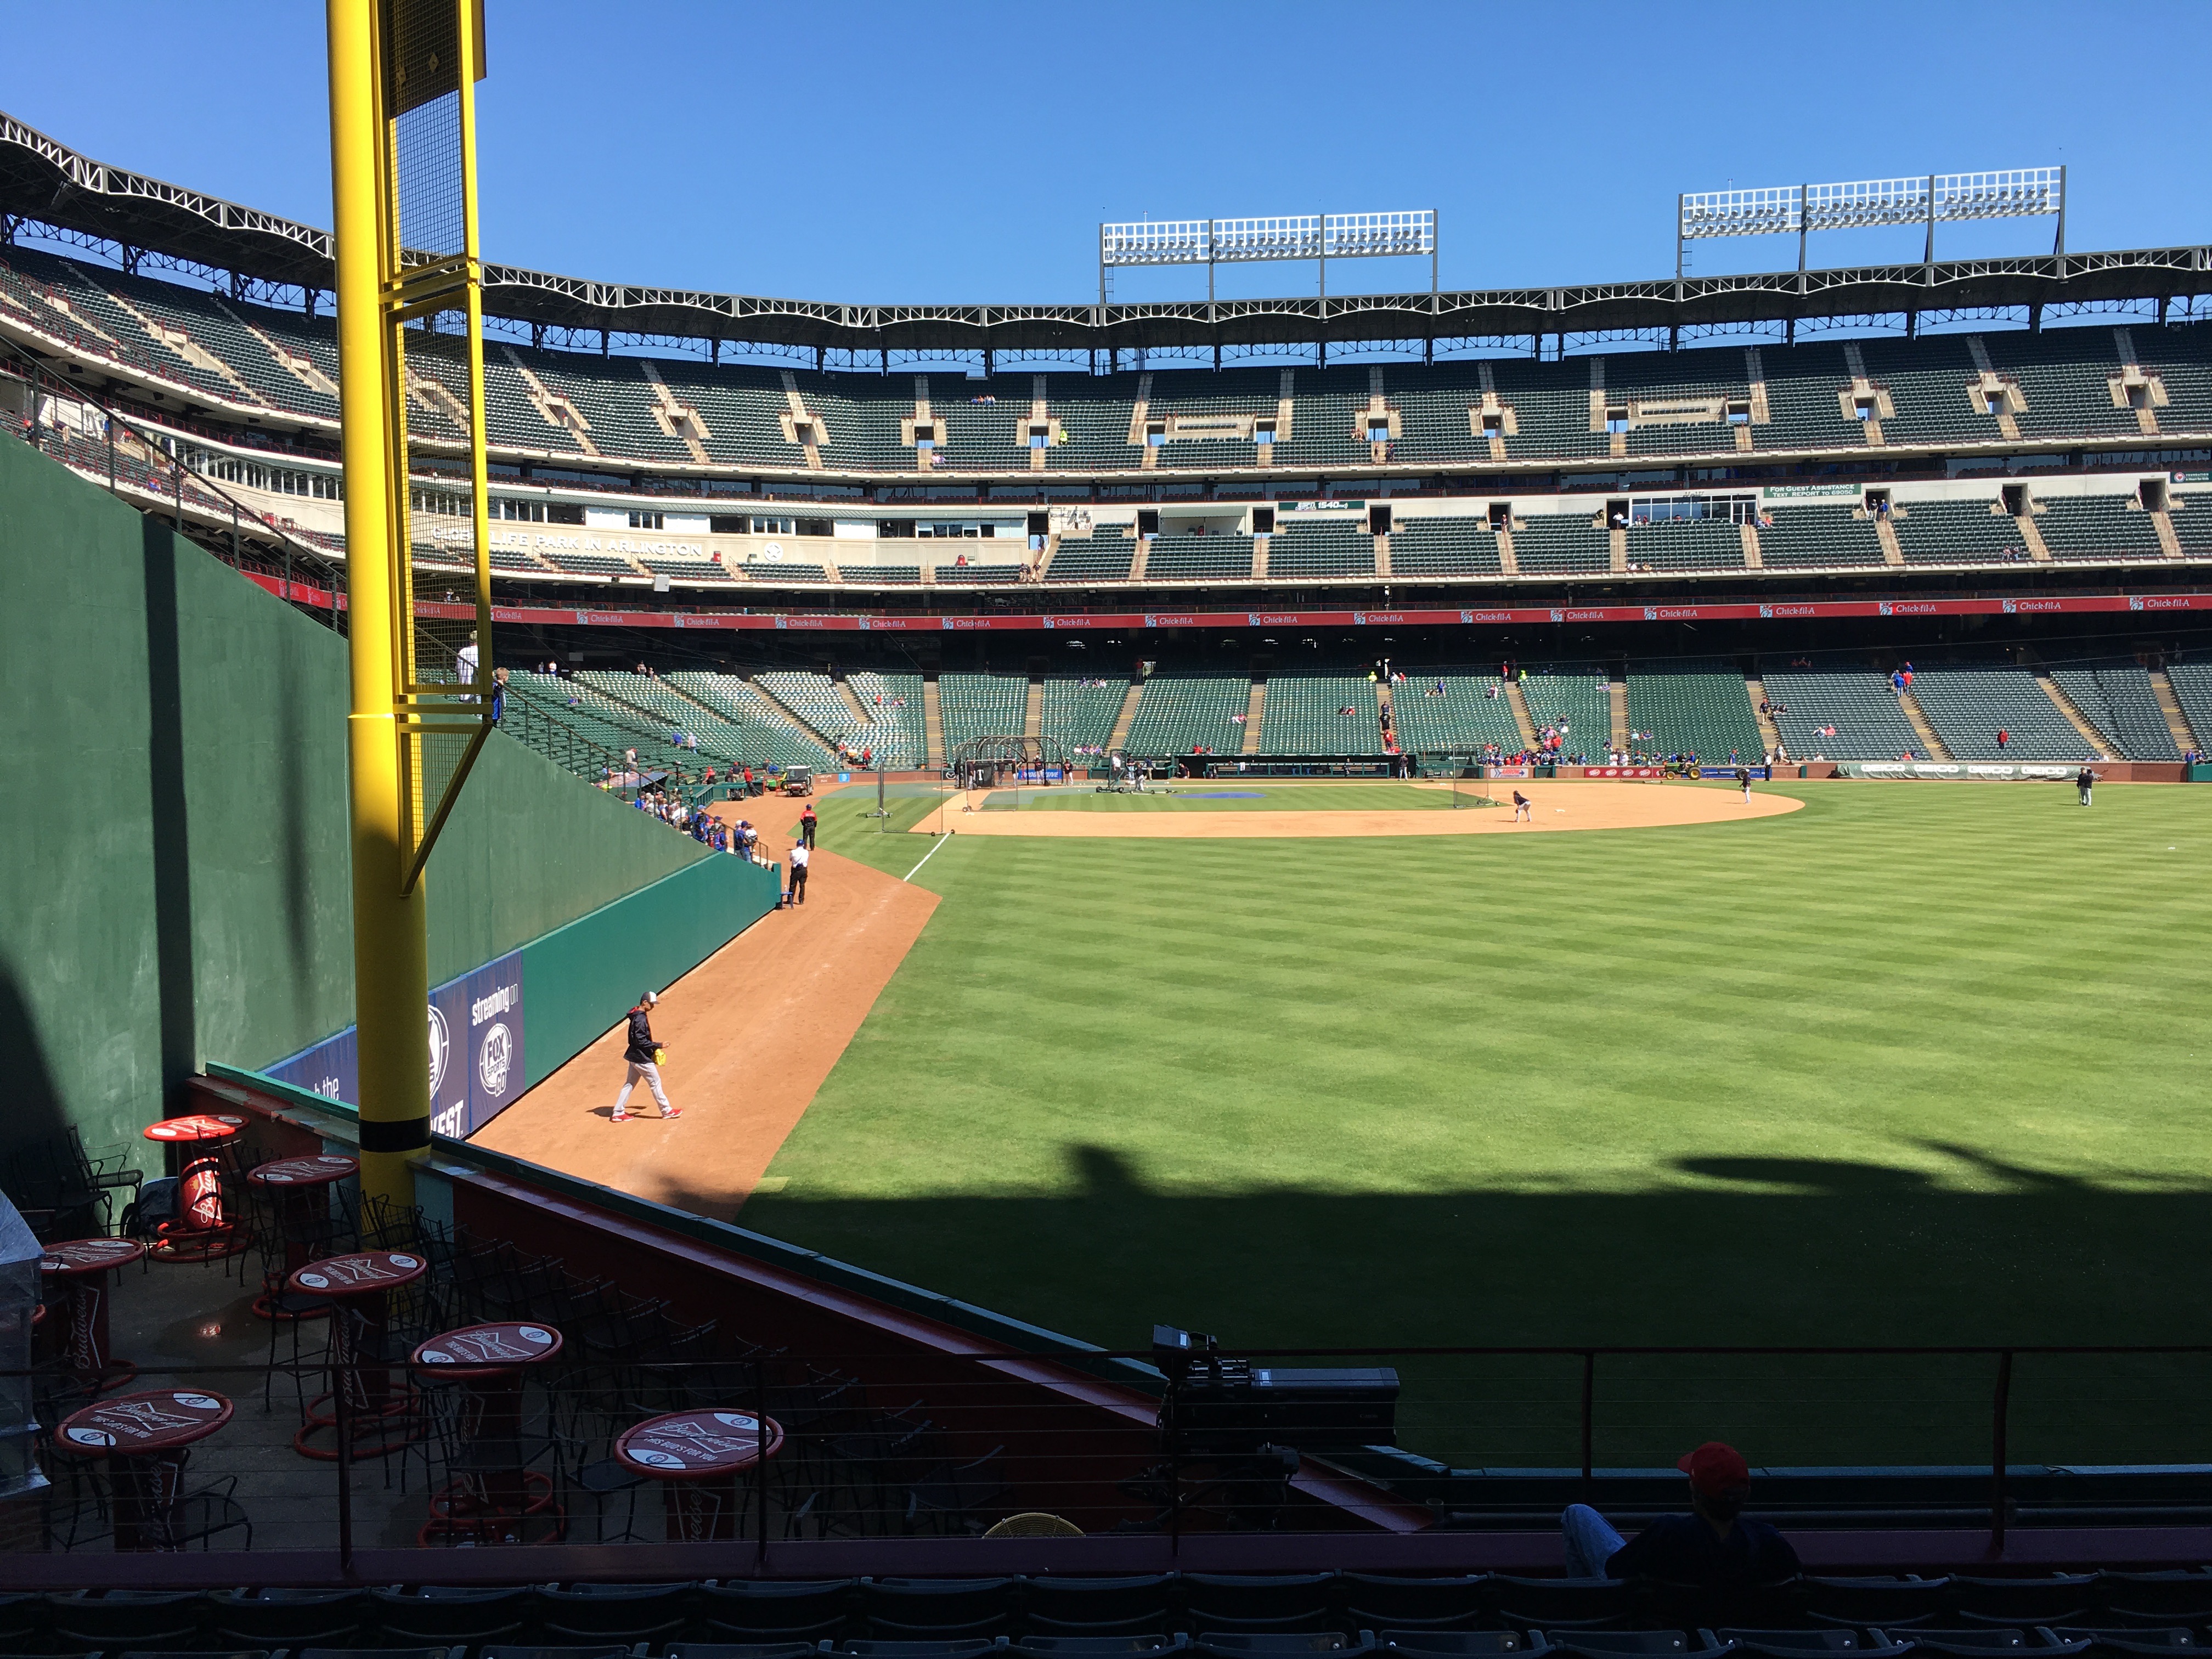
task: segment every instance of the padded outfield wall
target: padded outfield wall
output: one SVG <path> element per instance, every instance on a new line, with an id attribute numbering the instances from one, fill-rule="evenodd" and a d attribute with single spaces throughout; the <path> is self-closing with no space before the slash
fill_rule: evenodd
<path id="1" fill-rule="evenodd" d="M 75 1123 L 93 1145 L 137 1139 L 185 1078 L 210 1059 L 257 1066 L 302 1048 L 347 1024 L 353 1015 L 345 756 L 347 643 L 185 541 L 17 441 L 0 440 L 0 1152 Z M 537 940 L 713 854 L 502 737 L 491 740 L 429 863 L 429 973 L 435 984 Z"/>

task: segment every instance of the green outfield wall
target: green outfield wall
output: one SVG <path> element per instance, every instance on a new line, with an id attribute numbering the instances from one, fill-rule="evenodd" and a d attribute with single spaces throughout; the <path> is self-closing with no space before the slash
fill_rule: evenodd
<path id="1" fill-rule="evenodd" d="M 643 989 L 663 990 L 775 907 L 781 895 L 781 868 L 721 854 L 669 876 L 525 945 L 520 951 L 527 1001 L 526 1085 L 532 1087 L 620 1021 Z"/>
<path id="2" fill-rule="evenodd" d="M 259 1064 L 295 1052 L 349 1023 L 353 1013 L 344 739 L 347 643 L 190 544 L 18 441 L 0 442 L 0 1154 L 74 1123 L 93 1144 L 131 1141 L 205 1058 Z M 434 983 L 558 931 L 714 854 L 495 734 L 428 864 L 429 967 Z M 744 908 L 727 902 L 699 906 L 700 929 Z"/>

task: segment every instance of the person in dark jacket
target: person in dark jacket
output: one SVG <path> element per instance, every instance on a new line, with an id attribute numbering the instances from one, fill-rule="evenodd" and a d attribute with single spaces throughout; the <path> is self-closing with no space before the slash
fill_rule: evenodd
<path id="1" fill-rule="evenodd" d="M 629 1120 L 627 1103 L 634 1088 L 641 1079 L 647 1084 L 664 1120 L 674 1120 L 681 1117 L 681 1111 L 670 1103 L 660 1080 L 656 1055 L 661 1047 L 650 1029 L 650 1012 L 659 999 L 648 989 L 628 1014 L 627 1075 L 611 1116 L 617 1124 Z"/>
<path id="2" fill-rule="evenodd" d="M 1734 1448 L 1710 1441 L 1679 1461 L 1678 1466 L 1689 1478 L 1692 1514 L 1660 1516 L 1627 1541 L 1597 1511 L 1584 1504 L 1571 1504 L 1562 1516 L 1570 1577 L 1618 1578 L 1647 1577 L 1728 1593 L 1792 1578 L 1801 1569 L 1795 1549 L 1775 1528 L 1741 1515 L 1752 1484 L 1747 1462 Z"/>

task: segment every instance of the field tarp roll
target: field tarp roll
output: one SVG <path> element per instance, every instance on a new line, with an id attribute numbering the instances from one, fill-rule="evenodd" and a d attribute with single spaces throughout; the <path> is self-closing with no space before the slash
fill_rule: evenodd
<path id="1" fill-rule="evenodd" d="M 1834 763 L 1838 774 L 1846 777 L 1875 779 L 1911 779 L 1947 781 L 2070 781 L 2076 775 L 2077 765 L 2063 763 L 2024 763 L 1847 761 Z"/>

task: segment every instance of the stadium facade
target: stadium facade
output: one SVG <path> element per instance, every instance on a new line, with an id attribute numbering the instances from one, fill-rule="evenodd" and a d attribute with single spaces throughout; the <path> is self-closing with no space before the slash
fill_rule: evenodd
<path id="1" fill-rule="evenodd" d="M 2136 685 L 2212 599 L 2212 247 L 2196 246 L 1533 289 L 1128 306 L 861 306 L 665 291 L 494 266 L 487 274 L 493 548 L 505 660 L 535 652 L 599 666 L 662 651 L 697 669 L 786 666 L 819 678 L 727 736 L 729 758 L 822 759 L 849 734 L 910 764 L 942 764 L 951 740 L 919 712 L 940 667 L 1052 675 L 1073 638 L 1116 680 L 1133 658 L 1196 675 L 1189 698 L 1157 681 L 1151 709 L 1079 720 L 1084 738 L 1251 753 L 1375 750 L 1374 732 L 1262 718 L 1253 672 L 1338 673 L 1364 655 L 1449 668 L 1503 657 L 1592 664 L 1591 678 L 1680 655 L 2006 641 L 2042 624 L 2082 640 L 2083 672 L 2121 676 L 2126 717 L 2057 722 L 2045 759 L 2098 753 L 2172 762 L 2200 746 L 2166 686 Z M 0 398 L 47 451 L 313 609 L 343 604 L 343 515 L 329 234 L 100 164 L 0 116 Z M 465 575 L 464 362 L 459 341 L 422 327 L 407 351 L 415 499 L 424 575 Z M 1707 753 L 1773 748 L 1873 761 L 1964 753 L 1985 702 L 1968 699 L 1954 743 L 1886 718 L 1855 743 L 1826 726 L 1691 722 Z M 822 672 L 840 665 L 914 678 L 911 720 L 848 704 Z M 1545 729 L 1540 709 L 1517 733 L 1419 710 L 1407 744 L 1450 750 Z M 670 713 L 619 693 L 605 740 L 617 747 Z M 677 711 L 693 725 L 758 697 L 740 680 Z M 2014 720 L 2057 712 L 2016 659 Z M 1638 747 L 1639 698 L 1623 693 L 1608 744 Z M 1012 728 L 1014 702 L 979 684 L 975 718 Z"/>

